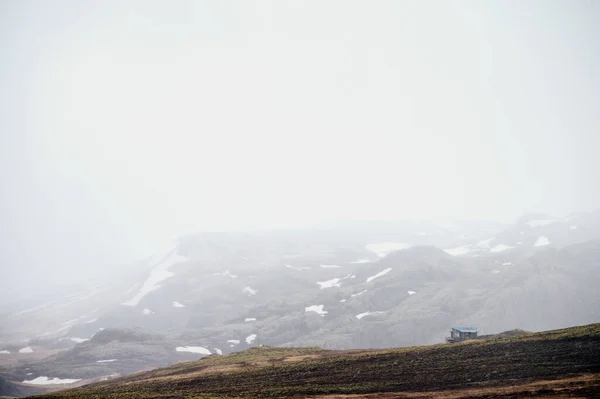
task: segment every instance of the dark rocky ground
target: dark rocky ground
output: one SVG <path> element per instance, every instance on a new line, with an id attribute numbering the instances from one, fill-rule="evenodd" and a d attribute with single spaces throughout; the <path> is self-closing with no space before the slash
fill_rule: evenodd
<path id="1" fill-rule="evenodd" d="M 200 360 L 67 391 L 45 395 L 46 399 L 87 398 L 199 398 L 258 397 L 338 397 L 348 395 L 367 395 L 379 393 L 386 397 L 401 397 L 392 394 L 410 394 L 414 397 L 460 397 L 461 391 L 473 397 L 516 397 L 526 392 L 528 397 L 594 397 L 600 385 L 600 324 L 538 333 L 503 336 L 494 339 L 470 341 L 463 343 L 381 350 L 341 351 L 327 351 L 316 348 L 283 348 L 269 347 L 255 348 L 225 356 L 213 356 Z"/>

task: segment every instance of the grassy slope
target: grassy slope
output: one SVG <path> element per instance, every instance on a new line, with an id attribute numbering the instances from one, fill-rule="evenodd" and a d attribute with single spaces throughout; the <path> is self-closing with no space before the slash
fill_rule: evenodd
<path id="1" fill-rule="evenodd" d="M 45 398 L 180 398 L 246 397 L 278 397 L 308 395 L 349 394 L 367 394 L 379 392 L 426 392 L 457 389 L 479 389 L 498 388 L 580 375 L 600 373 L 600 323 L 586 326 L 489 340 L 481 340 L 449 345 L 439 345 L 371 351 L 327 351 L 316 348 L 277 348 L 269 347 L 255 348 L 225 356 L 212 356 L 196 362 L 190 362 L 67 391 L 44 395 Z M 592 390 L 600 387 L 600 379 L 596 374 L 592 379 Z"/>

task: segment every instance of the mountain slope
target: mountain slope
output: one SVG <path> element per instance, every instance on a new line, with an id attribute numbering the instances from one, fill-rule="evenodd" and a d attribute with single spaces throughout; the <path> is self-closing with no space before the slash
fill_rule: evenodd
<path id="1" fill-rule="evenodd" d="M 0 327 L 0 374 L 15 382 L 58 380 L 77 380 L 82 384 L 216 354 L 226 354 L 259 345 L 295 347 L 316 346 L 328 349 L 379 348 L 442 343 L 450 325 L 476 325 L 484 335 L 521 327 L 532 332 L 600 321 L 600 219 L 595 212 L 559 219 L 541 215 L 528 215 L 512 226 L 483 223 L 444 224 L 412 223 L 363 224 L 356 228 L 244 233 L 204 233 L 183 238 L 176 245 L 124 271 L 122 275 L 110 275 L 38 303 L 0 305 L 5 310 Z M 541 236 L 548 244 L 535 246 Z M 115 338 L 105 342 L 107 335 Z"/>
<path id="2" fill-rule="evenodd" d="M 547 396 L 556 388 L 557 397 L 566 394 L 590 394 L 600 389 L 600 323 L 587 326 L 487 340 L 470 341 L 464 343 L 372 351 L 326 351 L 315 348 L 288 349 L 268 347 L 251 349 L 226 356 L 212 356 L 196 362 L 187 363 L 68 391 L 45 395 L 47 399 L 109 397 L 113 398 L 188 397 L 294 397 L 304 395 L 337 395 L 404 392 L 414 392 L 413 397 L 425 397 L 425 392 L 436 391 L 438 396 L 465 393 L 470 397 L 490 397 L 490 391 L 520 388 L 528 392 L 528 396 Z M 530 391 L 533 381 L 539 381 L 538 392 Z M 473 395 L 477 391 L 482 395 Z"/>

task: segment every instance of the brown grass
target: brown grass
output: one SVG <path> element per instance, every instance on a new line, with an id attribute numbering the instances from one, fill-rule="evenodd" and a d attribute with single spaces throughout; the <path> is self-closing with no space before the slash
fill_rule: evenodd
<path id="1" fill-rule="evenodd" d="M 282 360 L 285 362 L 294 362 L 303 361 L 311 359 L 316 359 L 323 356 L 324 355 L 318 355 L 314 354 L 316 355 L 309 355 L 293 356 L 287 357 Z"/>
<path id="2" fill-rule="evenodd" d="M 539 399 L 586 398 L 600 397 L 600 374 L 587 374 L 579 376 L 554 380 L 538 381 L 506 387 L 484 388 L 474 388 L 459 390 L 451 390 L 427 392 L 385 393 L 379 393 L 359 395 L 329 395 L 307 396 L 296 398 L 327 399 L 353 399 L 357 398 L 372 399 L 380 398 L 391 399 L 425 399 L 434 398 L 438 399 L 493 398 L 509 398 L 534 397 Z"/>
<path id="3" fill-rule="evenodd" d="M 317 348 L 288 348 L 266 347 L 254 348 L 224 356 L 211 356 L 196 362 L 183 363 L 164 369 L 159 369 L 45 396 L 54 399 L 206 399 L 221 398 L 433 398 L 451 399 L 464 398 L 496 398 L 513 399 L 525 397 L 550 398 L 600 398 L 600 324 L 491 340 L 473 341 L 449 345 L 438 345 L 370 351 L 328 351 Z"/>

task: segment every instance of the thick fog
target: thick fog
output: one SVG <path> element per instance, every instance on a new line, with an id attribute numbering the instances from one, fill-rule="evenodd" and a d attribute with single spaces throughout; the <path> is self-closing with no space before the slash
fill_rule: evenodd
<path id="1" fill-rule="evenodd" d="M 246 230 L 311 226 L 349 220 L 425 220 L 482 219 L 511 222 L 527 211 L 559 215 L 594 209 L 599 204 L 600 80 L 600 4 L 592 1 L 270 1 L 12 1 L 0 2 L 0 268 L 0 288 L 5 294 L 28 287 L 68 282 L 151 255 L 182 234 L 200 231 Z"/>

